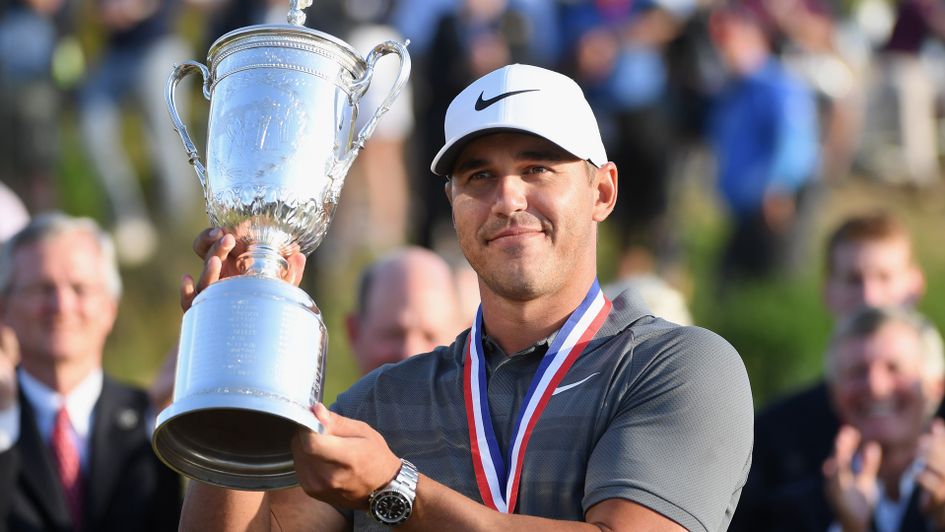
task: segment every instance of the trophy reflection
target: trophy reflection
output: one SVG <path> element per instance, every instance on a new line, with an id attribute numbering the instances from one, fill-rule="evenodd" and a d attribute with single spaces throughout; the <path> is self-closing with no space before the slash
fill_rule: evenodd
<path id="1" fill-rule="evenodd" d="M 167 82 L 166 95 L 171 118 L 202 186 L 211 224 L 233 233 L 237 239 L 239 275 L 212 284 L 197 296 L 183 318 L 173 401 L 158 417 L 152 445 L 163 462 L 186 476 L 220 486 L 248 490 L 276 489 L 297 484 L 289 442 L 299 425 L 319 433 L 323 429 L 309 408 L 322 400 L 327 333 L 316 304 L 304 291 L 282 280 L 288 267 L 283 255 L 296 247 L 307 256 L 321 243 L 338 202 L 345 175 L 382 114 L 387 111 L 407 80 L 411 63 L 404 44 L 388 41 L 377 45 L 365 59 L 336 37 L 304 27 L 303 6 L 292 0 L 287 24 L 247 26 L 222 36 L 209 49 L 207 66 L 191 61 L 175 66 Z M 175 89 L 184 76 L 199 72 L 203 78 L 203 93 L 210 103 L 205 167 L 176 110 Z M 399 57 L 400 72 L 388 95 L 359 132 L 355 132 L 359 101 L 369 87 L 377 60 L 392 53 Z"/>

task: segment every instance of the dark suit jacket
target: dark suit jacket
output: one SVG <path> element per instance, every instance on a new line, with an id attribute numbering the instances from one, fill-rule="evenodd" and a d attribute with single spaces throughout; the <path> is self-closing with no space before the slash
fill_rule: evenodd
<path id="1" fill-rule="evenodd" d="M 807 493 L 823 488 L 822 464 L 832 454 L 834 442 L 840 423 L 833 410 L 826 382 L 822 380 L 807 388 L 787 397 L 762 410 L 756 417 L 752 467 L 730 527 L 732 532 L 745 532 L 763 530 L 783 530 L 785 499 L 792 500 L 799 490 Z M 793 512 L 803 512 L 802 507 L 793 507 Z M 944 403 L 936 415 L 943 416 Z M 822 510 L 830 514 L 824 501 Z"/>
<path id="2" fill-rule="evenodd" d="M 772 514 L 772 505 L 777 504 L 779 496 L 775 493 L 781 488 L 812 478 L 822 479 L 821 468 L 824 461 L 832 453 L 834 439 L 839 429 L 839 422 L 830 403 L 826 381 L 819 381 L 812 386 L 773 404 L 760 412 L 755 419 L 755 438 L 751 470 L 729 530 L 737 532 L 768 530 L 777 525 L 776 520 Z"/>
<path id="3" fill-rule="evenodd" d="M 84 479 L 83 500 L 83 529 L 89 532 L 162 531 L 178 530 L 181 502 L 181 485 L 178 476 L 159 461 L 152 451 L 148 432 L 149 414 L 149 400 L 144 392 L 120 384 L 106 376 L 101 396 L 95 406 L 94 423 L 90 432 L 89 465 Z M 0 530 L 19 531 L 72 531 L 73 526 L 58 479 L 53 455 L 39 433 L 32 407 L 21 393 L 21 433 L 15 446 L 0 456 Z"/>

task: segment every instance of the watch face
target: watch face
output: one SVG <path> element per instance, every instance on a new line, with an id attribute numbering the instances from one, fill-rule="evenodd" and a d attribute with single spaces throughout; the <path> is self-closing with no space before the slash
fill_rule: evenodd
<path id="1" fill-rule="evenodd" d="M 409 516 L 412 509 L 411 502 L 402 494 L 396 491 L 387 491 L 377 495 L 372 502 L 371 506 L 371 510 L 376 519 L 387 524 L 398 524 L 406 520 Z"/>

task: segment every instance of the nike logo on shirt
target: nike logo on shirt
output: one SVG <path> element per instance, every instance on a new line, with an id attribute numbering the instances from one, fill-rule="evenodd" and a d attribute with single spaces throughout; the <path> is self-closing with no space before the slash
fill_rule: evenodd
<path id="1" fill-rule="evenodd" d="M 580 380 L 576 382 L 566 385 L 560 386 L 556 388 L 552 395 L 553 396 L 570 389 L 578 386 L 600 373 L 601 372 L 595 372 Z"/>
<path id="2" fill-rule="evenodd" d="M 476 111 L 481 111 L 501 100 L 510 96 L 523 93 L 539 91 L 541 89 L 526 89 L 524 90 L 520 90 L 507 92 L 488 99 L 483 99 L 484 91 L 481 92 L 474 106 Z"/>

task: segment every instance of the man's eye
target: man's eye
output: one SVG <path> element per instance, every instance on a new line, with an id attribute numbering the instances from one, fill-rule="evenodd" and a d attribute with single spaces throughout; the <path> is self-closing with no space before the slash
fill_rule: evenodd
<path id="1" fill-rule="evenodd" d="M 549 168 L 542 166 L 534 166 L 532 167 L 531 167 L 526 170 L 526 174 L 538 174 L 545 173 L 550 171 Z"/>

